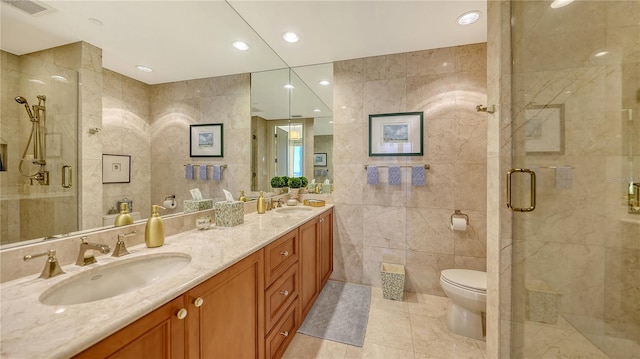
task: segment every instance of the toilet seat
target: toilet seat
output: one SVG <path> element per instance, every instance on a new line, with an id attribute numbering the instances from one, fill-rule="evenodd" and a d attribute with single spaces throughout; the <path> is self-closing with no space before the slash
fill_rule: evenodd
<path id="1" fill-rule="evenodd" d="M 482 272 L 473 270 L 459 269 L 448 269 L 441 272 L 441 279 L 445 282 L 453 286 L 478 293 L 486 293 L 487 279 L 486 272 Z"/>

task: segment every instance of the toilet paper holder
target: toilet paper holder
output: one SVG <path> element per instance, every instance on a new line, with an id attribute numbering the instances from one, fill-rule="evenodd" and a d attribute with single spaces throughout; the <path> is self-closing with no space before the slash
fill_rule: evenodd
<path id="1" fill-rule="evenodd" d="M 469 219 L 468 215 L 463 213 L 459 210 L 455 210 L 454 212 L 455 213 L 451 215 L 450 220 L 450 224 L 453 225 L 453 220 L 454 216 L 457 217 L 465 217 L 466 221 L 466 224 L 469 225 Z"/>

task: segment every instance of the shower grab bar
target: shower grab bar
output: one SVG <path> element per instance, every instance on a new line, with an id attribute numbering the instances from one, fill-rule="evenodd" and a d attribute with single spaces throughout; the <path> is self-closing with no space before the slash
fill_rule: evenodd
<path id="1" fill-rule="evenodd" d="M 507 172 L 506 187 L 506 201 L 507 207 L 513 211 L 518 212 L 530 212 L 534 210 L 536 205 L 536 177 L 535 172 L 529 169 L 512 169 Z M 511 202 L 511 188 L 512 190 L 511 180 L 512 174 L 517 172 L 522 173 L 526 173 L 530 174 L 531 179 L 530 188 L 530 207 L 526 208 L 522 208 L 514 207 Z"/>
<path id="2" fill-rule="evenodd" d="M 65 188 L 71 188 L 72 186 L 72 166 L 68 165 L 64 165 L 62 168 L 62 187 Z M 67 171 L 69 175 L 67 181 Z"/>

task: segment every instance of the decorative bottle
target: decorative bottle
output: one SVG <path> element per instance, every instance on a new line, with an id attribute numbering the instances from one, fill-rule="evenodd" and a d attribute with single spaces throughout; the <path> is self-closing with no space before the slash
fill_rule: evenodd
<path id="1" fill-rule="evenodd" d="M 165 239 L 164 224 L 162 219 L 159 214 L 158 209 L 160 208 L 165 209 L 164 207 L 157 205 L 153 205 L 151 215 L 148 220 L 145 229 L 145 240 L 146 246 L 150 248 L 159 247 L 163 245 Z"/>
<path id="2" fill-rule="evenodd" d="M 114 225 L 115 227 L 133 224 L 133 219 L 131 215 L 129 214 L 128 209 L 128 204 L 125 202 L 120 204 L 120 214 L 116 217 Z"/>

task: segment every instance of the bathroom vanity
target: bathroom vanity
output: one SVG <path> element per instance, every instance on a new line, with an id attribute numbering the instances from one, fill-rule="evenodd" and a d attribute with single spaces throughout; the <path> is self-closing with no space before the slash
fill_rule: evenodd
<path id="1" fill-rule="evenodd" d="M 246 215 L 244 224 L 234 227 L 217 227 L 204 231 L 192 230 L 168 237 L 164 246 L 159 248 L 130 247 L 131 257 L 181 254 L 191 256 L 189 265 L 170 276 L 135 291 L 96 301 L 71 305 L 43 305 L 39 299 L 42 293 L 59 287 L 72 276 L 95 269 L 65 266 L 66 274 L 52 279 L 24 278 L 2 284 L 3 299 L 1 357 L 98 358 L 166 357 L 177 358 L 275 358 L 281 356 L 332 272 L 333 266 L 332 257 L 333 207 L 327 206 L 318 208 L 302 207 L 295 211 L 272 211 L 259 215 L 254 213 Z M 118 259 L 100 256 L 97 265 L 111 266 Z"/>

